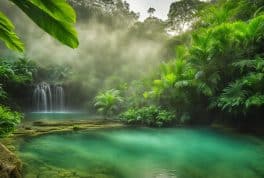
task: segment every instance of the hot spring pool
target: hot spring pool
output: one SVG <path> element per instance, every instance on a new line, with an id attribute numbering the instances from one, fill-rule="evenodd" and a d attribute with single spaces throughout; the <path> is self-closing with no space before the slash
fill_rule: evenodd
<path id="1" fill-rule="evenodd" d="M 95 115 L 94 115 L 84 112 L 30 112 L 25 115 L 26 120 L 29 121 L 70 121 L 70 120 L 74 121 L 92 119 L 97 119 L 100 117 Z"/>
<path id="2" fill-rule="evenodd" d="M 46 135 L 32 138 L 24 138 L 18 148 L 20 157 L 25 164 L 25 169 L 24 174 L 26 178 L 36 177 L 41 178 L 47 177 L 51 178 L 66 177 L 105 178 L 264 178 L 264 140 L 253 137 L 237 136 L 232 136 L 216 131 L 209 129 L 189 129 L 185 128 L 163 129 L 156 129 L 142 128 L 140 129 L 124 128 L 122 129 L 111 129 L 82 132 L 76 132 Z"/>

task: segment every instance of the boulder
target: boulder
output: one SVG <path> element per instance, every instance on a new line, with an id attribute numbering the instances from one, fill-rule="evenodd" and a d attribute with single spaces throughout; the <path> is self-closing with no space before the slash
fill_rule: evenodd
<path id="1" fill-rule="evenodd" d="M 22 177 L 21 170 L 22 166 L 21 161 L 17 158 L 15 154 L 14 154 L 10 151 L 2 144 L 0 142 L 0 178 L 20 178 Z"/>

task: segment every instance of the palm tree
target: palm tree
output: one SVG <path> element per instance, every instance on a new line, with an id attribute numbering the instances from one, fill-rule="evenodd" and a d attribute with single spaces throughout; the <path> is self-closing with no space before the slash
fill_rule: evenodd
<path id="1" fill-rule="evenodd" d="M 100 92 L 95 98 L 95 102 L 94 106 L 97 108 L 98 112 L 104 113 L 102 114 L 106 116 L 110 116 L 113 114 L 118 110 L 120 105 L 123 101 L 123 99 L 120 95 L 120 91 L 119 90 L 111 89 L 112 90 L 107 90 L 103 92 Z"/>

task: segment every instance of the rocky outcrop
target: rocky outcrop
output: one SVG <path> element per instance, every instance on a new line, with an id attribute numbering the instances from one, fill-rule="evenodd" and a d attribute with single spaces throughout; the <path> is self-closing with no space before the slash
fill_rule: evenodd
<path id="1" fill-rule="evenodd" d="M 114 128 L 125 127 L 120 121 L 114 120 L 93 120 L 89 119 L 91 120 L 81 121 L 41 121 L 29 122 L 25 123 L 18 128 L 14 133 L 15 136 L 35 136 L 59 132 L 79 131 L 82 130 L 93 130 L 97 129 Z"/>
<path id="2" fill-rule="evenodd" d="M 0 178 L 21 178 L 21 163 L 19 159 L 17 158 L 15 154 L 14 154 L 10 151 L 2 144 L 0 142 Z"/>

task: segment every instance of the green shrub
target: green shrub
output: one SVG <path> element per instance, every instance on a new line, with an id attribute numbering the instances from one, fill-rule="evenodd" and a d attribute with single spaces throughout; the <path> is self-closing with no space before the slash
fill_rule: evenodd
<path id="1" fill-rule="evenodd" d="M 6 136 L 8 134 L 13 131 L 14 131 L 15 127 L 15 126 L 19 124 L 21 119 L 23 118 L 23 116 L 22 114 L 18 112 L 14 112 L 9 109 L 9 108 L 2 106 L 0 106 L 0 137 Z"/>
<path id="2" fill-rule="evenodd" d="M 3 89 L 1 86 L 1 83 L 0 85 L 0 100 L 6 99 L 7 98 L 7 94 Z"/>
<path id="3" fill-rule="evenodd" d="M 112 90 L 107 90 L 103 92 L 98 93 L 96 97 L 95 98 L 95 102 L 94 106 L 96 107 L 98 112 L 100 112 L 104 115 L 107 116 L 111 116 L 120 108 L 120 104 L 123 102 L 123 97 L 120 96 L 120 92 L 119 90 L 111 89 Z"/>
<path id="4" fill-rule="evenodd" d="M 234 66 L 239 69 L 241 73 L 241 77 L 234 81 L 228 84 L 227 88 L 224 88 L 222 92 L 214 104 L 216 106 L 231 113 L 235 113 L 235 114 L 243 112 L 245 115 L 251 108 L 258 108 L 264 106 L 264 89 L 263 85 L 264 81 L 264 58 L 256 57 L 257 58 L 240 60 L 239 62 L 233 63 L 233 67 Z"/>
<path id="5" fill-rule="evenodd" d="M 171 112 L 167 111 L 155 106 L 147 106 L 149 107 L 145 107 L 138 109 L 130 109 L 125 112 L 121 113 L 119 117 L 120 119 L 128 124 L 135 125 L 143 125 L 156 127 L 160 127 L 167 126 L 173 122 L 177 121 L 176 120 L 175 114 Z"/>

